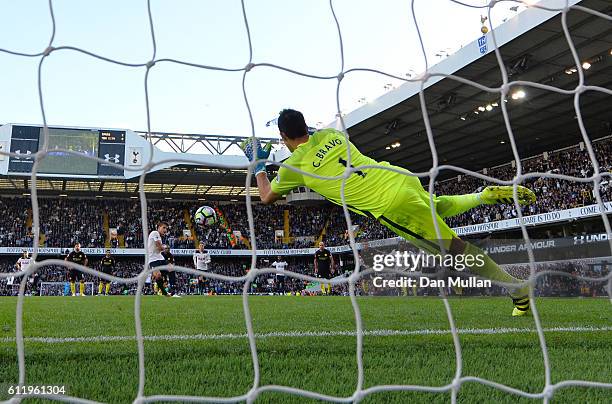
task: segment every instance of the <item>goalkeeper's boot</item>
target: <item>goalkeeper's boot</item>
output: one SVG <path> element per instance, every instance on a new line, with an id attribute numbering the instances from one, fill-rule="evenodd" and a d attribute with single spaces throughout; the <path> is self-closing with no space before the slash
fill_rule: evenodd
<path id="1" fill-rule="evenodd" d="M 513 203 L 513 186 L 487 186 L 480 194 L 480 199 L 483 204 L 491 205 L 494 204 L 509 204 Z M 520 205 L 528 205 L 533 203 L 537 200 L 535 194 L 529 189 L 519 185 L 517 188 L 518 201 Z"/>
<path id="2" fill-rule="evenodd" d="M 530 301 L 528 297 L 524 296 L 525 297 L 517 298 L 512 298 L 514 306 L 514 308 L 512 312 L 512 316 L 514 317 L 521 316 L 525 316 L 531 314 L 530 305 Z"/>

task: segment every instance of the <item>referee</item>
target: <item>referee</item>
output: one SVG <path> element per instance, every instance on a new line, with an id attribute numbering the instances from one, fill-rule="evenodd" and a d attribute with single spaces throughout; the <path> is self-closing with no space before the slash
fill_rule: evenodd
<path id="1" fill-rule="evenodd" d="M 334 271 L 334 259 L 332 253 L 326 249 L 324 243 L 320 241 L 319 245 L 319 249 L 315 253 L 314 257 L 314 261 L 315 275 L 323 279 L 331 279 Z M 321 285 L 322 294 L 331 294 L 331 284 L 322 282 Z"/>

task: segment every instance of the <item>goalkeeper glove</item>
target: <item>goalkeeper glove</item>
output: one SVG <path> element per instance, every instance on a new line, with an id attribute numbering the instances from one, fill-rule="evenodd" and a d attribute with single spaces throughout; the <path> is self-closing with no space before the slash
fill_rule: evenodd
<path id="1" fill-rule="evenodd" d="M 258 139 L 248 138 L 239 145 L 242 150 L 249 161 L 258 160 L 268 159 L 270 155 L 272 147 L 272 143 L 269 143 L 262 148 L 260 143 Z M 256 175 L 261 172 L 265 172 L 265 162 L 259 162 L 254 165 L 253 172 Z"/>

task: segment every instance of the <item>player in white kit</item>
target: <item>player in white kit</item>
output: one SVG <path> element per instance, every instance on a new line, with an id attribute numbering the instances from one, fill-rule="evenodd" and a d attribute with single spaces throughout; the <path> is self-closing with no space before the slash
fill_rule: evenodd
<path id="1" fill-rule="evenodd" d="M 193 255 L 193 261 L 195 269 L 202 271 L 208 271 L 211 260 L 210 255 L 205 249 L 205 244 L 203 241 L 199 243 L 198 250 L 195 251 Z M 208 279 L 203 276 L 198 276 L 198 288 L 199 294 L 204 294 L 207 288 L 208 284 Z"/>
<path id="2" fill-rule="evenodd" d="M 29 254 L 27 250 L 23 250 L 22 255 L 18 260 L 16 264 L 16 267 L 21 271 L 26 271 L 29 267 L 32 262 L 32 260 L 29 256 Z"/>
<path id="3" fill-rule="evenodd" d="M 27 271 L 33 261 L 32 257 L 31 259 L 27 250 L 23 250 L 22 255 L 18 260 L 16 264 L 17 269 L 21 271 Z M 39 273 L 34 273 L 29 280 L 31 284 L 31 288 L 30 293 L 33 295 L 37 294 L 38 291 Z"/>
<path id="4" fill-rule="evenodd" d="M 288 265 L 286 261 L 279 256 L 277 256 L 277 260 L 272 263 L 272 267 L 276 268 L 275 281 L 276 289 L 278 293 L 284 293 L 285 281 L 285 271 Z"/>
<path id="5" fill-rule="evenodd" d="M 205 249 L 205 243 L 200 241 L 198 250 L 193 254 L 193 258 L 194 266 L 197 270 L 206 271 L 209 269 L 208 266 L 211 261 L 210 255 Z"/>
<path id="6" fill-rule="evenodd" d="M 163 255 L 162 256 L 163 246 L 162 237 L 168 232 L 168 224 L 165 222 L 159 222 L 157 226 L 157 231 L 150 232 L 147 243 L 148 249 L 149 266 L 151 269 L 160 266 L 166 265 L 166 261 Z M 157 291 L 165 296 L 169 296 L 169 295 L 164 286 L 164 280 L 162 275 L 159 270 L 155 270 L 152 274 L 152 279 L 157 286 Z"/>

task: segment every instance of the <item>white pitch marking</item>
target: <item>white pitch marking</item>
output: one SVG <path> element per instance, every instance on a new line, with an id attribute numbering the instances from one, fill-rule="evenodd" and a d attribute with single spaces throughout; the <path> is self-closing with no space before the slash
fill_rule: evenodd
<path id="1" fill-rule="evenodd" d="M 90 337 L 25 337 L 23 341 L 28 342 L 56 344 L 76 342 L 99 342 L 136 341 L 136 336 L 92 336 Z M 247 333 L 231 333 L 227 334 L 205 334 L 144 336 L 144 341 L 166 341 L 201 340 L 247 339 Z M 315 337 L 356 336 L 356 331 L 296 331 L 261 333 L 255 334 L 257 339 L 288 337 L 294 338 Z M 389 336 L 432 335 L 444 335 L 451 334 L 450 330 L 441 329 L 393 330 L 385 329 L 376 329 L 363 331 L 363 336 L 378 336 L 382 337 Z M 483 335 L 525 333 L 535 333 L 537 329 L 529 328 L 469 328 L 465 329 L 458 329 L 459 334 Z M 544 332 L 599 332 L 612 331 L 612 327 L 552 327 L 543 329 Z M 6 343 L 15 342 L 15 337 L 0 338 L 0 343 Z"/>

